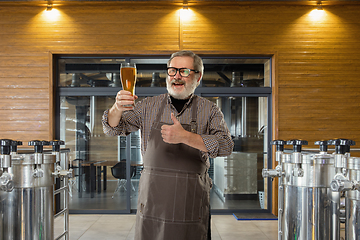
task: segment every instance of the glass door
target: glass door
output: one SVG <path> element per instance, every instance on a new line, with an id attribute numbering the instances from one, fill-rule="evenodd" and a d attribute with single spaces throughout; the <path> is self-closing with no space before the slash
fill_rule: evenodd
<path id="1" fill-rule="evenodd" d="M 206 97 L 211 101 L 215 102 L 222 111 L 234 141 L 234 149 L 230 156 L 211 159 L 211 167 L 210 176 L 213 181 L 213 187 L 211 191 L 211 209 L 235 211 L 233 210 L 267 209 L 267 202 L 264 198 L 266 185 L 262 176 L 262 169 L 268 164 L 268 133 L 267 129 L 268 123 L 268 97 L 255 97 L 237 96 L 235 97 Z"/>
<path id="2" fill-rule="evenodd" d="M 137 63 L 138 79 L 136 85 L 136 94 L 139 100 L 166 92 L 166 63 L 169 56 L 141 56 L 133 57 L 111 56 L 105 57 L 63 56 L 59 55 L 55 57 L 56 69 L 56 113 L 56 137 L 65 141 L 66 147 L 71 149 L 70 159 L 76 175 L 71 181 L 70 213 L 129 213 L 136 210 L 138 184 L 143 164 L 140 147 L 140 132 L 135 132 L 126 137 L 122 136 L 111 137 L 104 135 L 101 122 L 102 113 L 113 105 L 116 93 L 121 89 L 119 71 L 121 62 L 133 62 Z M 230 156 L 210 159 L 209 174 L 213 181 L 213 188 L 211 192 L 211 211 L 224 212 L 269 210 L 270 186 L 261 176 L 261 170 L 271 162 L 269 152 L 269 143 L 271 139 L 271 96 L 270 58 L 254 58 L 211 56 L 203 56 L 205 71 L 201 85 L 196 89 L 195 94 L 204 97 L 217 104 L 223 113 L 235 144 L 234 151 Z"/>

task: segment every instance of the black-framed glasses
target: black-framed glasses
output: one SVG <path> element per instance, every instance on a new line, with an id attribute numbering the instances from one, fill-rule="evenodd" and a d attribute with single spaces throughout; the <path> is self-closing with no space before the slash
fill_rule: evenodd
<path id="1" fill-rule="evenodd" d="M 167 73 L 168 75 L 173 77 L 173 75 L 174 77 L 179 70 L 179 72 L 180 76 L 184 77 L 188 77 L 190 75 L 191 71 L 195 71 L 193 72 L 198 73 L 200 72 L 197 70 L 186 68 L 180 68 L 168 67 L 167 69 Z"/>

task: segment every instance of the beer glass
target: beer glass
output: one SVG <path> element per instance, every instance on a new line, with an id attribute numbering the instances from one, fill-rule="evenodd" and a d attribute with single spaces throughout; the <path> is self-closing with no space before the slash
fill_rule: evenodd
<path id="1" fill-rule="evenodd" d="M 134 96 L 135 92 L 136 76 L 136 67 L 135 63 L 121 63 L 120 73 L 121 81 L 123 89 L 124 90 L 130 91 Z"/>

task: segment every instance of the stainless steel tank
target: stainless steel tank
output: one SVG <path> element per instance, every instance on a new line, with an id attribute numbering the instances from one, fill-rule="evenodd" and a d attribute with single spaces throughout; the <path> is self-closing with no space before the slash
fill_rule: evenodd
<path id="1" fill-rule="evenodd" d="M 13 176 L 14 190 L 7 192 L 1 191 L 0 194 L 3 223 L 3 229 L 1 239 L 7 240 L 20 239 L 54 239 L 53 230 L 53 222 L 54 217 L 53 204 L 54 165 L 56 161 L 56 156 L 51 154 L 43 154 L 41 150 L 34 153 L 28 154 L 15 154 L 11 155 L 11 166 L 8 171 Z M 42 146 L 47 144 L 41 141 Z"/>
<path id="2" fill-rule="evenodd" d="M 346 214 L 345 227 L 345 236 L 346 240 L 360 240 L 360 158 L 353 158 L 348 158 L 348 171 L 349 179 L 353 185 L 351 189 L 346 192 L 345 209 Z"/>
<path id="3" fill-rule="evenodd" d="M 54 181 L 56 177 L 72 177 L 72 171 L 62 170 L 60 166 L 60 145 L 64 145 L 63 141 L 40 141 L 36 140 L 28 142 L 30 146 L 34 146 L 34 151 L 25 151 L 17 153 L 16 149 L 13 145 L 18 145 L 21 143 L 7 139 L 0 139 L 1 148 L 0 163 L 1 172 L 0 181 L 0 209 L 1 213 L 0 224 L 0 240 L 54 240 Z M 45 154 L 43 151 L 43 145 L 53 145 L 53 151 Z M 68 231 L 63 234 L 68 240 Z M 10 145 L 13 147 L 10 154 Z M 68 190 L 67 185 L 63 189 Z M 69 229 L 66 225 L 65 230 Z"/>
<path id="4" fill-rule="evenodd" d="M 345 171 L 337 173 L 334 179 L 331 184 L 331 187 L 334 192 L 345 192 L 345 240 L 360 240 L 360 227 L 359 223 L 360 219 L 360 158 L 350 157 L 346 159 L 346 167 Z"/>
<path id="5" fill-rule="evenodd" d="M 276 145 L 276 160 L 278 164 L 275 169 L 263 169 L 263 177 L 279 177 L 278 216 L 278 240 L 307 240 L 311 239 L 316 240 L 324 239 L 329 240 L 338 240 L 340 231 L 339 216 L 340 194 L 331 191 L 330 184 L 336 173 L 334 162 L 334 156 L 326 153 L 327 143 L 326 141 L 316 143 L 322 146 L 319 154 L 308 154 L 302 153 L 302 145 L 307 145 L 307 141 L 295 140 L 286 141 L 280 140 L 272 141 L 272 145 Z M 293 153 L 284 153 L 284 145 L 293 145 Z"/>
<path id="6" fill-rule="evenodd" d="M 337 239 L 336 235 L 339 230 L 336 222 L 337 216 L 333 209 L 338 209 L 339 203 L 338 196 L 330 190 L 330 184 L 335 172 L 333 159 L 330 155 L 324 154 L 301 154 L 301 163 L 294 162 L 294 155 L 283 155 L 282 161 L 284 165 L 285 176 L 284 177 L 284 212 L 281 225 L 282 225 L 284 239 L 308 240 L 309 239 Z M 297 174 L 298 170 L 297 164 L 301 164 L 302 174 Z"/>
<path id="7" fill-rule="evenodd" d="M 2 239 L 6 239 L 10 240 L 17 239 L 53 239 L 53 219 L 54 215 L 53 208 L 53 176 L 55 159 L 55 155 L 44 155 L 44 162 L 41 167 L 44 172 L 43 177 L 34 177 L 33 173 L 35 168 L 35 158 L 34 154 L 20 154 L 12 158 L 12 165 L 10 173 L 14 175 L 14 188 L 12 192 L 0 192 L 3 214 L 4 226 Z"/>

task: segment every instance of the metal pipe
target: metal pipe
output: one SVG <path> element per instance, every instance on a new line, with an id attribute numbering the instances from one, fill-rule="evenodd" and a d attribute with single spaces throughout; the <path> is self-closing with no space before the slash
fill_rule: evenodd
<path id="1" fill-rule="evenodd" d="M 68 209 L 69 208 L 65 208 L 61 210 L 61 211 L 54 215 L 55 219 L 56 218 L 61 215 L 65 213 Z"/>
<path id="2" fill-rule="evenodd" d="M 242 106 L 241 123 L 241 135 L 242 137 L 246 137 L 247 135 L 247 110 L 246 112 L 247 106 L 246 108 L 247 104 L 247 97 L 242 97 Z"/>
<path id="3" fill-rule="evenodd" d="M 278 164 L 275 169 L 263 169 L 262 171 L 262 175 L 264 178 L 267 177 L 279 177 L 278 184 L 278 239 L 281 240 L 283 239 L 283 229 L 282 225 L 284 210 L 284 194 L 283 177 L 284 177 L 282 161 L 282 157 L 284 153 L 284 146 L 286 142 L 282 140 L 276 140 L 271 142 L 271 145 L 275 145 L 276 147 L 276 161 Z"/>
<path id="4" fill-rule="evenodd" d="M 345 204 L 345 240 L 360 240 L 360 234 L 359 236 L 360 228 L 360 224 L 359 226 L 360 218 L 360 162 L 360 158 L 352 157 L 348 159 L 348 163 L 347 167 L 348 171 L 348 177 L 352 184 L 352 188 L 346 191 L 345 198 L 346 203 Z"/>
<path id="5" fill-rule="evenodd" d="M 68 186 L 64 186 L 58 189 L 54 190 L 54 195 L 56 195 L 66 190 L 68 190 Z"/>
<path id="6" fill-rule="evenodd" d="M 68 232 L 64 231 L 66 232 L 64 232 L 56 238 L 54 239 L 56 240 L 60 239 L 65 236 L 65 240 L 66 238 L 66 234 L 68 234 Z"/>

